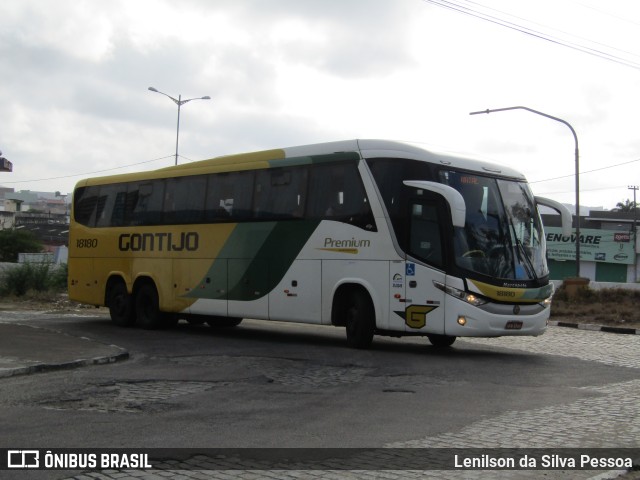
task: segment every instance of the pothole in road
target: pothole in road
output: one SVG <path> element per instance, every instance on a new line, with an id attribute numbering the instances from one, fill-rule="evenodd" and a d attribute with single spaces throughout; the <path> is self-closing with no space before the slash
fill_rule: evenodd
<path id="1" fill-rule="evenodd" d="M 308 360 L 264 357 L 243 357 L 220 356 L 194 355 L 195 356 L 172 357 L 168 361 L 181 364 L 197 365 L 234 373 L 234 378 L 252 379 L 259 375 L 267 378 L 269 382 L 285 386 L 319 388 L 357 383 L 362 381 L 375 369 L 350 365 L 331 365 L 314 363 Z"/>
<path id="2" fill-rule="evenodd" d="M 125 381 L 88 386 L 78 391 L 70 392 L 65 396 L 56 399 L 39 402 L 43 408 L 61 410 L 81 410 L 105 412 L 119 412 L 136 413 L 144 411 L 157 411 L 172 408 L 172 406 L 162 403 L 177 397 L 203 392 L 221 385 L 220 383 L 208 382 L 162 381 L 149 381 L 129 382 Z"/>

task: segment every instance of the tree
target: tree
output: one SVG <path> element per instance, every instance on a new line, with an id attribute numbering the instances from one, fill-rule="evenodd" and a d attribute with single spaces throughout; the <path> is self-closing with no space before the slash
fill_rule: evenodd
<path id="1" fill-rule="evenodd" d="M 17 262 L 19 253 L 38 253 L 43 251 L 43 245 L 40 240 L 36 238 L 34 234 L 28 231 L 22 230 L 9 229 L 5 230 L 0 230 L 0 262 Z"/>
<path id="2" fill-rule="evenodd" d="M 615 211 L 624 212 L 632 212 L 636 209 L 638 208 L 636 203 L 635 203 L 629 199 L 627 199 L 623 202 L 619 202 L 616 204 L 616 208 L 612 209 Z"/>

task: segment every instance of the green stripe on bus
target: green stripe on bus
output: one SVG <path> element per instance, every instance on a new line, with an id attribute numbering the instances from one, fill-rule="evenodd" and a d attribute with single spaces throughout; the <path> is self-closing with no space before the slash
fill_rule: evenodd
<path id="1" fill-rule="evenodd" d="M 319 220 L 300 220 L 296 221 L 266 222 L 238 224 L 227 240 L 218 257 L 197 287 L 185 296 L 193 298 L 223 299 L 245 301 L 258 299 L 268 294 L 282 279 L 320 222 Z M 220 285 L 227 285 L 227 289 L 220 289 Z"/>

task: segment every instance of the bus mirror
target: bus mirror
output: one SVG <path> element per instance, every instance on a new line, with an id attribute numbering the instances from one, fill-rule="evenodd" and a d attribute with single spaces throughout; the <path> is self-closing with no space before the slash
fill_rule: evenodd
<path id="1" fill-rule="evenodd" d="M 439 183 L 427 181 L 417 181 L 409 180 L 403 182 L 406 186 L 418 189 L 428 190 L 444 197 L 448 204 L 449 205 L 452 217 L 452 222 L 454 227 L 465 227 L 466 207 L 464 199 L 460 193 L 452 187 Z"/>
<path id="2" fill-rule="evenodd" d="M 561 218 L 562 230 L 563 235 L 570 236 L 572 232 L 572 215 L 568 208 L 564 205 L 556 201 L 543 197 L 535 196 L 535 200 L 537 204 L 541 205 L 546 206 L 556 211 L 560 214 Z"/>

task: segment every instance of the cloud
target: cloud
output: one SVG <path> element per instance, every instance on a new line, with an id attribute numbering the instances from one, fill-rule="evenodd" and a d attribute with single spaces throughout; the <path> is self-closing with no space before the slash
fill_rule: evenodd
<path id="1" fill-rule="evenodd" d="M 5 0 L 0 5 L 3 28 L 0 32 L 0 103 L 5 121 L 0 132 L 0 148 L 14 163 L 14 173 L 0 178 L 4 183 L 72 174 L 139 163 L 174 153 L 177 106 L 166 98 L 146 90 L 149 85 L 177 98 L 211 96 L 211 100 L 188 103 L 181 112 L 180 154 L 193 160 L 242 151 L 357 137 L 377 137 L 426 142 L 519 166 L 532 178 L 545 178 L 558 167 L 571 171 L 572 140 L 564 127 L 526 113 L 468 117 L 469 110 L 524 105 L 569 120 L 579 133 L 585 168 L 591 163 L 617 163 L 640 156 L 635 127 L 639 81 L 637 71 L 415 0 L 180 0 L 114 0 L 99 2 L 92 0 Z M 535 21 L 544 22 L 556 2 L 543 1 L 536 9 Z M 26 188 L 51 185 L 50 190 L 71 189 L 76 180 L 44 182 Z M 571 26 L 582 24 L 580 15 L 573 11 Z M 153 161 L 131 169 L 161 167 Z M 599 38 L 607 41 L 605 28 L 599 28 Z M 553 25 L 570 24 L 554 16 Z M 604 26 L 614 20 L 602 17 Z"/>

